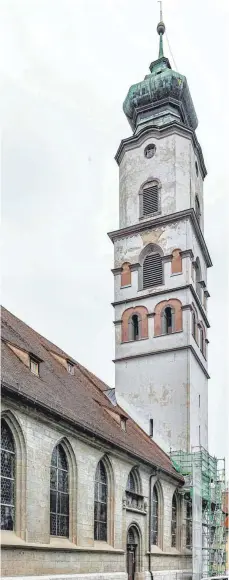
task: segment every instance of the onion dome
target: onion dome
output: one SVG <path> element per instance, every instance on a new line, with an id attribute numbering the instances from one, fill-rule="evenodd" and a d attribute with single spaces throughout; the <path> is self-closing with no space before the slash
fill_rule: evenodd
<path id="1" fill-rule="evenodd" d="M 131 86 L 123 105 L 124 112 L 131 126 L 133 132 L 139 130 L 141 126 L 147 124 L 162 125 L 167 124 L 173 121 L 179 122 L 194 130 L 198 127 L 198 121 L 188 85 L 186 77 L 172 70 L 168 58 L 164 57 L 163 46 L 163 36 L 166 29 L 162 17 L 157 26 L 157 31 L 160 37 L 159 44 L 159 55 L 157 60 L 151 63 L 150 68 L 150 74 L 145 76 L 144 80 Z"/>

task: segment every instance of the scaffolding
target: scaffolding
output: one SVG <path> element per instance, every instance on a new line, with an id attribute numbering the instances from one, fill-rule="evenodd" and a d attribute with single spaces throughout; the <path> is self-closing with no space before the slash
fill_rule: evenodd
<path id="1" fill-rule="evenodd" d="M 185 481 L 184 488 L 184 494 L 187 508 L 186 547 L 192 548 L 192 559 L 193 579 L 195 580 L 209 576 L 217 576 L 225 574 L 226 568 L 226 544 L 225 515 L 223 511 L 223 499 L 222 494 L 225 489 L 225 459 L 218 459 L 212 456 L 202 447 L 192 448 L 192 453 L 188 453 L 181 451 L 171 451 L 170 456 L 175 468 L 183 475 Z"/>

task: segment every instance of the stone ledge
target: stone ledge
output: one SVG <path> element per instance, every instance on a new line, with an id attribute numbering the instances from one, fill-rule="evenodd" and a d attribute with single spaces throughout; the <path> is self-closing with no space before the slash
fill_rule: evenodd
<path id="1" fill-rule="evenodd" d="M 3 576 L 1 580 L 23 580 L 21 579 L 30 580 L 82 580 L 127 580 L 127 575 L 125 572 L 117 573 L 106 573 L 72 574 L 64 574 L 52 575 L 54 574 L 45 575 L 15 576 Z"/>
<path id="2" fill-rule="evenodd" d="M 22 542 L 19 538 L 19 542 L 15 541 L 3 542 L 1 544 L 1 549 L 5 549 L 12 550 L 10 549 L 29 550 L 53 551 L 76 552 L 104 553 L 119 554 L 124 554 L 124 550 L 120 549 L 116 549 L 108 545 L 104 546 L 88 546 L 84 547 L 75 545 L 70 542 L 65 545 L 58 545 L 54 543 L 47 544 L 31 543 Z"/>

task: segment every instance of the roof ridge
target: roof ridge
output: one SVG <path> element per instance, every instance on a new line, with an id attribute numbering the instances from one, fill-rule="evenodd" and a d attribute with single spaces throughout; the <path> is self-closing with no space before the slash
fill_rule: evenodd
<path id="1" fill-rule="evenodd" d="M 98 377 L 91 371 L 85 367 L 80 363 L 73 357 L 64 350 L 44 336 L 37 331 L 28 324 L 23 320 L 18 317 L 6 308 L 0 304 L 2 310 L 7 312 L 12 316 L 18 321 L 23 324 L 32 331 L 35 335 L 41 339 L 44 339 L 48 343 L 53 346 L 59 351 L 62 351 L 63 355 L 70 359 L 75 363 L 82 374 L 88 378 L 97 389 L 101 392 L 103 392 L 98 386 L 92 377 L 102 382 L 107 389 L 111 388 L 103 380 Z M 9 324 L 10 328 L 17 334 L 19 338 L 25 342 L 25 340 L 21 338 L 21 335 Z M 41 345 L 46 348 L 44 344 Z"/>

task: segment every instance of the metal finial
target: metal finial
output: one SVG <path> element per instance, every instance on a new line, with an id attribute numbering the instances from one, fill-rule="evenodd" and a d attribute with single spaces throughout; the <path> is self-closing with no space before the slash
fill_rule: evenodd
<path id="1" fill-rule="evenodd" d="M 159 46 L 159 58 L 163 57 L 164 56 L 163 49 L 163 35 L 165 31 L 165 26 L 163 21 L 162 6 L 162 0 L 158 0 L 160 5 L 160 21 L 157 26 L 157 31 L 160 37 Z"/>
<path id="2" fill-rule="evenodd" d="M 158 1 L 160 5 L 160 21 L 162 22 L 163 21 L 162 10 L 162 0 L 158 0 Z"/>

